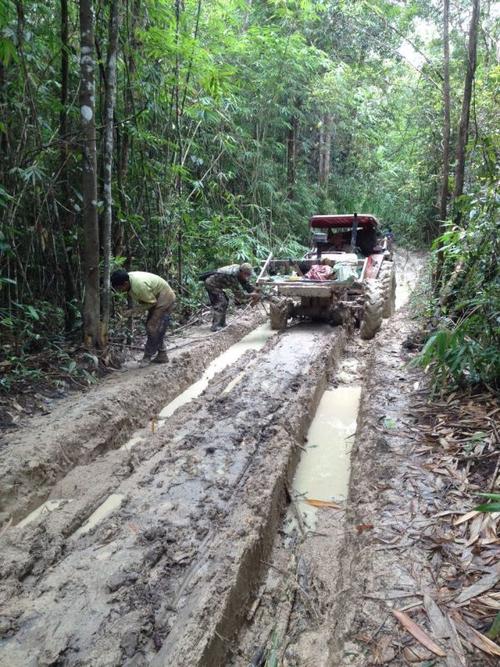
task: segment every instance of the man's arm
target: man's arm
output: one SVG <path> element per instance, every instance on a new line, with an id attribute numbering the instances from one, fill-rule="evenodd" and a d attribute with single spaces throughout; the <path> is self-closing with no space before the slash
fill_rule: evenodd
<path id="1" fill-rule="evenodd" d="M 250 294 L 254 292 L 255 292 L 255 287 L 249 282 L 245 280 L 240 280 L 239 282 L 244 291 Z"/>

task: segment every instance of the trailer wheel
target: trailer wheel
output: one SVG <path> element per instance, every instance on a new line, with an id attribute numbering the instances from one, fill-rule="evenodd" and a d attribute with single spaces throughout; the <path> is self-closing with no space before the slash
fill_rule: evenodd
<path id="1" fill-rule="evenodd" d="M 284 330 L 286 327 L 289 315 L 289 306 L 287 300 L 283 300 L 279 301 L 274 301 L 270 303 L 270 325 L 272 330 Z"/>
<path id="2" fill-rule="evenodd" d="M 383 261 L 378 278 L 382 284 L 383 296 L 383 307 L 382 314 L 384 318 L 390 317 L 394 314 L 395 310 L 396 282 L 394 263 L 389 261 Z"/>
<path id="3" fill-rule="evenodd" d="M 365 285 L 365 295 L 363 313 L 360 325 L 360 336 L 364 339 L 372 339 L 380 328 L 382 322 L 383 296 L 382 283 L 378 280 L 368 280 Z"/>

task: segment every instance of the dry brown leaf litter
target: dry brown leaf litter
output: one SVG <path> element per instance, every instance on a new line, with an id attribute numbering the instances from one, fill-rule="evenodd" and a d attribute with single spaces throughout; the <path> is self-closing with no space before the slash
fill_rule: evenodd
<path id="1" fill-rule="evenodd" d="M 404 537 L 424 540 L 436 582 L 436 591 L 424 597 L 424 607 L 434 639 L 445 637 L 451 638 L 452 654 L 447 656 L 445 665 L 469 665 L 466 655 L 477 648 L 485 655 L 485 664 L 495 664 L 500 652 L 500 646 L 485 635 L 492 625 L 500 609 L 500 543 L 498 529 L 500 514 L 478 512 L 471 508 L 482 502 L 478 492 L 499 491 L 499 452 L 498 419 L 500 412 L 496 398 L 488 393 L 466 397 L 455 393 L 443 400 L 417 404 L 415 410 L 420 422 L 418 429 L 426 444 L 418 446 L 414 453 L 423 457 L 422 467 L 433 474 L 434 488 L 425 488 L 418 476 L 418 466 L 409 465 L 408 483 L 425 502 L 423 509 L 424 516 L 418 516 L 419 504 L 415 499 L 414 514 L 416 518 L 415 531 L 405 531 Z M 424 656 L 412 646 L 404 648 L 403 655 L 408 662 L 423 662 Z M 403 535 L 394 539 L 398 548 L 404 543 Z M 433 505 L 436 511 L 433 515 L 428 514 Z"/>

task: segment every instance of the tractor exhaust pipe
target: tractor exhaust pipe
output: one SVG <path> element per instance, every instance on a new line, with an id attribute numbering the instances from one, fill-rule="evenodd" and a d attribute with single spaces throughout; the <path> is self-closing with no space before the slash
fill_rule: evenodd
<path id="1" fill-rule="evenodd" d="M 354 219 L 352 228 L 351 241 L 351 248 L 353 253 L 356 246 L 357 237 L 358 225 L 358 215 L 355 211 L 354 214 Z"/>

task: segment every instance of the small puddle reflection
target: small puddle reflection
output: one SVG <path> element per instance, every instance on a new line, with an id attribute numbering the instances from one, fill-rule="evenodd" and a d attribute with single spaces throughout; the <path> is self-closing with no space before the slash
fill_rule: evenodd
<path id="1" fill-rule="evenodd" d="M 93 513 L 84 524 L 73 533 L 73 537 L 77 538 L 87 533 L 97 525 L 110 514 L 120 507 L 125 496 L 122 494 L 111 494 Z"/>
<path id="2" fill-rule="evenodd" d="M 304 498 L 322 501 L 341 501 L 347 498 L 350 470 L 350 451 L 353 445 L 361 392 L 361 386 L 341 386 L 334 389 L 325 391 L 321 399 L 317 410 L 308 432 L 306 450 L 302 455 L 292 484 L 297 509 L 301 512 L 306 528 L 315 529 L 317 508 L 308 504 Z M 291 531 L 297 524 L 291 509 L 288 514 L 287 533 Z"/>
<path id="3" fill-rule="evenodd" d="M 189 387 L 161 410 L 160 414 L 159 429 L 164 425 L 164 421 L 174 413 L 179 408 L 200 395 L 207 387 L 211 379 L 218 373 L 237 361 L 244 353 L 250 350 L 258 350 L 262 348 L 270 337 L 278 332 L 271 330 L 270 325 L 267 323 L 258 327 L 245 336 L 238 342 L 233 345 L 211 362 L 200 379 Z"/>
<path id="4" fill-rule="evenodd" d="M 17 524 L 17 527 L 21 528 L 28 525 L 40 517 L 46 516 L 66 503 L 73 501 L 70 499 L 56 499 L 45 501 L 43 504 L 33 511 Z"/>

